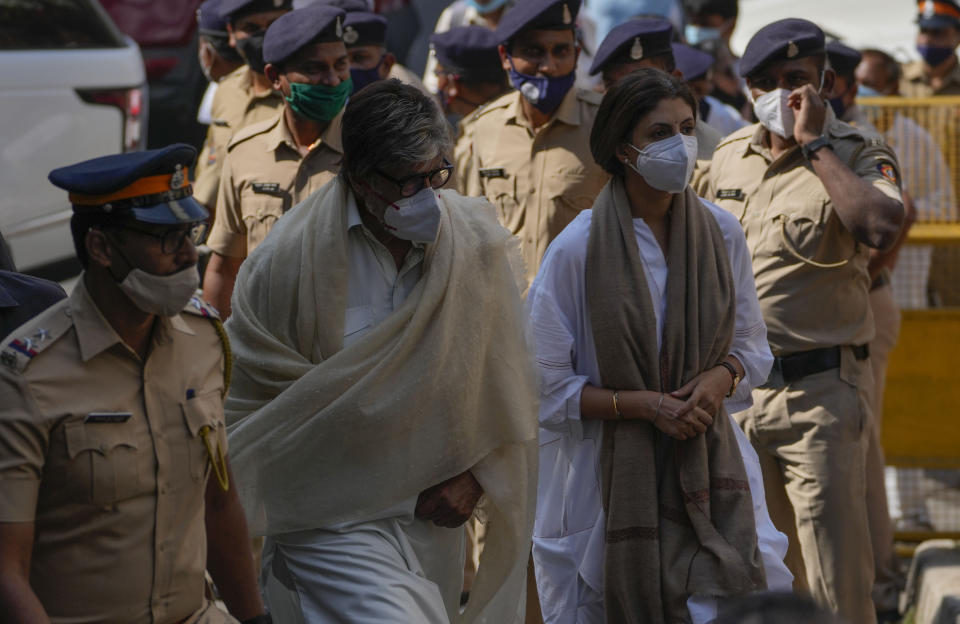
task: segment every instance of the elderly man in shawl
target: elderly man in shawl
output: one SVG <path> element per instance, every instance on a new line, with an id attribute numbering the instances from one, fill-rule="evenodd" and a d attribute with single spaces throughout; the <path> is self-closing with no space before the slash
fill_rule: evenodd
<path id="1" fill-rule="evenodd" d="M 285 215 L 240 270 L 228 329 L 234 348 L 234 382 L 226 406 L 236 479 L 253 534 L 266 536 L 263 568 L 266 597 L 278 622 L 511 622 L 517 620 L 534 514 L 536 459 L 536 388 L 533 361 L 528 352 L 521 295 L 523 269 L 518 243 L 498 224 L 492 205 L 442 189 L 453 168 L 443 158 L 451 146 L 445 118 L 433 101 L 414 88 L 389 79 L 370 86 L 352 97 L 343 116 L 342 174 Z M 463 525 L 481 501 L 477 515 L 488 523 L 487 541 L 470 597 L 462 612 L 459 603 L 463 565 Z"/>

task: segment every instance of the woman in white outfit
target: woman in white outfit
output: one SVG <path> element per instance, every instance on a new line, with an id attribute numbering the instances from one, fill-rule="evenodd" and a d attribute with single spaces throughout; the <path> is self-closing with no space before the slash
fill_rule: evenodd
<path id="1" fill-rule="evenodd" d="M 544 619 L 549 624 L 616 622 L 709 622 L 716 617 L 716 597 L 769 589 L 789 589 L 793 579 L 783 563 L 788 540 L 772 526 L 766 510 L 757 456 L 729 414 L 751 405 L 750 390 L 765 380 L 772 362 L 754 285 L 749 254 L 738 220 L 718 207 L 697 198 L 688 185 L 696 159 L 696 101 L 684 83 L 658 70 L 644 69 L 623 78 L 605 94 L 590 138 L 593 158 L 614 176 L 590 209 L 579 214 L 550 246 L 528 297 L 541 377 L 539 486 L 533 552 Z"/>

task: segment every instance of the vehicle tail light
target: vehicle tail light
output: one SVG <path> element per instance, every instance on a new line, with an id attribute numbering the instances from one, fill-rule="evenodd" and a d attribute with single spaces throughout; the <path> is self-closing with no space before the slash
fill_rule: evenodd
<path id="1" fill-rule="evenodd" d="M 82 100 L 88 103 L 115 107 L 120 110 L 124 121 L 122 143 L 123 151 L 136 151 L 144 148 L 143 123 L 144 87 L 135 87 L 126 89 L 78 89 L 77 93 Z"/>
<path id="2" fill-rule="evenodd" d="M 162 78 L 172 71 L 178 62 L 176 58 L 162 58 L 151 58 L 145 59 L 144 65 L 148 81 L 153 81 Z"/>

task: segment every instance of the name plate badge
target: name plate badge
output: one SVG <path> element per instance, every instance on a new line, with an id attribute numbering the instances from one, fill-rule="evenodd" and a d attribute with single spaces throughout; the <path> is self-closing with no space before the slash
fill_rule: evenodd
<path id="1" fill-rule="evenodd" d="M 128 412 L 91 412 L 85 416 L 84 423 L 91 424 L 100 424 L 123 423 L 130 419 L 132 414 Z"/>

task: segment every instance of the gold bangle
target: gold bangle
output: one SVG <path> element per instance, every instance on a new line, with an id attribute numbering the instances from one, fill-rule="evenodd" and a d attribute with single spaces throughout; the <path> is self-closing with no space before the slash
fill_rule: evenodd
<path id="1" fill-rule="evenodd" d="M 614 389 L 613 394 L 613 402 L 616 416 L 618 420 L 622 420 L 623 416 L 620 409 L 619 400 L 619 391 Z"/>

